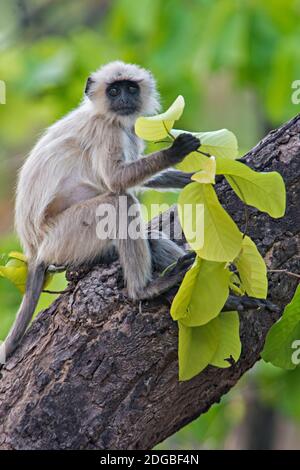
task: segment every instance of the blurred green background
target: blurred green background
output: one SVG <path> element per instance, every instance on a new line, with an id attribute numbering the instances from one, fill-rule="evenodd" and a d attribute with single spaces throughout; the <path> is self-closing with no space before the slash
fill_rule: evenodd
<path id="1" fill-rule="evenodd" d="M 270 130 L 299 112 L 299 106 L 292 103 L 292 82 L 300 78 L 300 1 L 210 0 L 84 0 L 0 0 L 0 79 L 6 83 L 6 104 L 0 104 L 0 250 L 4 264 L 8 251 L 18 248 L 18 242 L 13 233 L 13 218 L 14 190 L 17 172 L 28 152 L 45 127 L 77 105 L 81 98 L 86 78 L 103 63 L 116 59 L 137 63 L 152 70 L 157 79 L 164 107 L 168 106 L 180 93 L 186 98 L 186 110 L 179 124 L 181 128 L 202 131 L 228 127 L 238 136 L 242 155 Z M 300 448 L 300 375 L 298 370 L 287 372 L 259 363 L 218 405 L 160 445 L 161 449 L 235 448 Z M 4 338 L 13 320 L 20 301 L 20 293 L 7 281 L 0 278 L 0 339 Z M 52 290 L 63 288 L 65 279 L 61 275 L 51 286 Z M 54 297 L 43 293 L 39 307 L 47 305 Z M 157 196 L 152 193 L 150 197 L 163 202 L 165 197 L 170 202 L 174 196 L 167 195 Z"/>

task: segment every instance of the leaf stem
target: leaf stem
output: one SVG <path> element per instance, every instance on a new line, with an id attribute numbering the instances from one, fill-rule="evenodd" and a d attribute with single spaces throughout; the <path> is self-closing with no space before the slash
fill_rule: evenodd
<path id="1" fill-rule="evenodd" d="M 205 156 L 209 158 L 211 157 L 211 154 L 201 151 L 197 149 L 196 152 Z M 201 147 L 201 142 L 200 145 Z"/>
<path id="2" fill-rule="evenodd" d="M 71 289 L 67 289 L 62 291 L 57 291 L 44 289 L 43 291 L 42 289 L 42 293 L 55 294 L 53 295 L 67 293 L 71 291 Z"/>
<path id="3" fill-rule="evenodd" d="M 174 267 L 176 266 L 177 262 L 178 261 L 174 261 L 174 262 L 167 266 L 159 275 L 159 277 L 162 277 Z"/>
<path id="4" fill-rule="evenodd" d="M 175 138 L 170 132 L 167 128 L 165 123 L 166 122 L 162 121 L 163 125 L 165 129 L 165 130 L 169 136 L 174 142 Z"/>
<path id="5" fill-rule="evenodd" d="M 166 143 L 170 143 L 170 141 L 168 140 L 161 140 L 157 141 L 152 142 L 155 144 Z"/>

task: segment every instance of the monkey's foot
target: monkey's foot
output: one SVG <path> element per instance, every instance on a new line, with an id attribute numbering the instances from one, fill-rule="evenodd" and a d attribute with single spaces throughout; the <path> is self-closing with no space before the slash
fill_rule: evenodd
<path id="1" fill-rule="evenodd" d="M 163 276 L 157 278 L 150 282 L 147 286 L 137 293 L 136 300 L 142 300 L 151 299 L 156 297 L 164 293 L 169 290 L 173 287 L 179 285 L 183 279 L 188 269 L 194 261 L 196 255 L 193 251 L 179 258 L 177 262 L 173 268 Z"/>
<path id="2" fill-rule="evenodd" d="M 196 253 L 192 251 L 184 255 L 179 258 L 174 266 L 173 270 L 171 272 L 177 271 L 179 272 L 183 270 L 183 269 L 187 270 L 193 263 L 196 257 Z"/>
<path id="3" fill-rule="evenodd" d="M 163 272 L 161 273 L 161 277 L 164 277 L 166 274 L 171 273 L 178 272 L 185 268 L 187 269 L 192 265 L 194 261 L 196 256 L 196 252 L 189 252 L 184 255 L 180 257 L 174 262 L 165 268 Z"/>

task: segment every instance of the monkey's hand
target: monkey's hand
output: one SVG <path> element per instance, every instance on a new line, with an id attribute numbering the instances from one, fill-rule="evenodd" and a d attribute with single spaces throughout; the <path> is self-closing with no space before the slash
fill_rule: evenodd
<path id="1" fill-rule="evenodd" d="M 192 135 L 187 133 L 183 133 L 178 136 L 174 141 L 171 147 L 166 149 L 166 153 L 168 161 L 171 166 L 180 162 L 190 153 L 198 149 L 200 145 L 200 140 Z"/>

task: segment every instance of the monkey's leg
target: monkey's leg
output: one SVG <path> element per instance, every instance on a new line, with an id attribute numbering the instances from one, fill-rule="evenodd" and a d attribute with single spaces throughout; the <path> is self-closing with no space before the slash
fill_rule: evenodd
<path id="1" fill-rule="evenodd" d="M 105 254 L 111 252 L 111 248 L 114 243 L 114 234 L 116 223 L 116 196 L 110 195 L 103 195 L 75 204 L 59 214 L 48 222 L 46 229 L 45 237 L 40 247 L 38 254 L 38 260 L 44 261 L 47 265 L 54 264 L 60 266 L 73 266 L 92 263 Z M 104 217 L 104 212 L 107 214 L 104 225 L 107 230 L 99 232 L 98 228 L 99 220 L 99 213 L 97 217 L 99 207 L 105 211 L 100 215 Z"/>
<path id="2" fill-rule="evenodd" d="M 122 266 L 127 286 L 129 297 L 140 300 L 153 298 L 167 291 L 172 287 L 180 283 L 185 275 L 187 269 L 193 262 L 189 259 L 185 259 L 187 255 L 179 256 L 178 251 L 175 260 L 175 267 L 162 276 L 155 279 L 151 279 L 151 253 L 148 240 L 144 239 L 128 239 L 124 240 L 117 240 L 120 261 Z M 156 262 L 159 263 L 159 254 L 166 253 L 165 247 L 161 247 L 156 252 Z M 170 265 L 170 262 L 166 263 L 164 256 L 160 266 Z"/>
<path id="3" fill-rule="evenodd" d="M 153 232 L 157 235 L 157 231 L 152 231 L 149 240 L 151 249 L 152 261 L 157 271 L 162 272 L 169 268 L 163 275 L 154 280 L 149 287 L 154 294 L 154 295 L 158 295 L 170 290 L 173 287 L 181 282 L 186 272 L 193 263 L 196 255 L 194 252 L 190 252 L 186 253 L 183 248 L 179 247 L 176 243 L 166 237 L 166 236 L 163 232 L 159 232 L 160 239 L 152 238 Z M 139 298 L 144 298 L 142 292 Z M 149 291 L 144 293 L 149 296 Z"/>
<path id="4" fill-rule="evenodd" d="M 184 277 L 187 267 L 191 264 L 191 260 L 185 260 L 185 252 L 174 243 L 165 237 L 149 241 L 144 231 L 144 223 L 139 212 L 139 205 L 136 199 L 127 194 L 127 208 L 122 210 L 123 215 L 126 211 L 126 219 L 128 223 L 129 230 L 125 233 L 127 236 L 121 238 L 119 229 L 116 244 L 128 291 L 129 297 L 136 299 L 147 299 L 155 297 L 161 294 L 180 282 Z M 152 257 L 154 257 L 154 262 L 162 268 L 164 268 L 175 262 L 176 264 L 170 272 L 154 280 L 151 280 L 152 262 Z M 138 236 L 134 233 L 130 232 L 130 227 L 134 221 L 134 227 L 138 228 Z M 135 205 L 135 212 L 131 210 L 134 203 Z"/>
<path id="5" fill-rule="evenodd" d="M 90 199 L 72 206 L 59 214 L 48 223 L 45 237 L 38 254 L 38 259 L 43 261 L 47 264 L 53 264 L 71 266 L 90 263 L 107 253 L 111 251 L 111 247 L 115 246 L 119 254 L 130 298 L 138 298 L 138 294 L 147 285 L 151 278 L 151 253 L 147 238 L 131 236 L 129 223 L 135 220 L 134 214 L 129 215 L 129 211 L 137 203 L 137 221 L 143 231 L 144 224 L 140 216 L 138 200 L 129 195 L 120 195 L 109 194 Z M 106 234 L 99 233 L 99 221 L 96 216 L 100 208 L 102 217 L 107 212 L 106 222 L 100 224 L 103 229 L 110 226 Z"/>
<path id="6" fill-rule="evenodd" d="M 129 296 L 136 299 L 143 299 L 155 297 L 166 291 L 181 281 L 186 271 L 185 265 L 175 267 L 171 272 L 156 280 L 151 281 L 152 263 L 149 242 L 143 231 L 144 223 L 139 213 L 139 203 L 131 195 L 121 196 L 111 194 L 96 197 L 74 205 L 55 217 L 50 224 L 38 254 L 38 259 L 43 261 L 47 264 L 74 266 L 93 262 L 109 250 L 113 244 L 119 253 L 120 260 L 123 270 Z M 107 226 L 111 228 L 106 232 L 106 237 L 100 236 L 97 230 L 98 220 L 96 216 L 98 208 L 107 210 Z M 136 234 L 132 229 L 132 225 L 140 228 L 140 233 Z M 176 259 L 183 253 L 173 246 L 177 252 Z M 135 203 L 136 212 L 130 210 Z M 122 198 L 122 207 L 119 206 Z"/>
<path id="7" fill-rule="evenodd" d="M 129 297 L 135 299 L 139 299 L 139 292 L 144 289 L 151 279 L 152 268 L 151 253 L 145 230 L 144 224 L 140 212 L 140 205 L 137 199 L 130 194 L 124 194 L 119 196 L 115 196 L 116 206 L 118 210 L 119 217 L 116 229 L 116 236 L 115 245 L 118 252 Z"/>
<path id="8" fill-rule="evenodd" d="M 172 271 L 167 273 L 162 276 L 150 281 L 144 288 L 140 288 L 137 293 L 135 297 L 136 299 L 143 300 L 150 299 L 158 296 L 168 291 L 173 287 L 180 284 L 184 277 L 188 268 L 189 268 L 191 264 L 190 260 L 184 260 L 182 263 L 178 262 L 178 265 Z"/>

